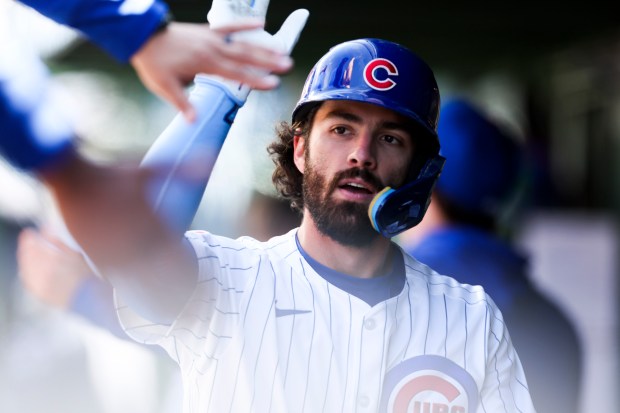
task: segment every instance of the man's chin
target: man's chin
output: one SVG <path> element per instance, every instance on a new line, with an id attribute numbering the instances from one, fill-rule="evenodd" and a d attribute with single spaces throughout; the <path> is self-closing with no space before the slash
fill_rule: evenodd
<path id="1" fill-rule="evenodd" d="M 344 246 L 351 247 L 361 248 L 370 246 L 380 235 L 372 227 L 368 226 L 367 228 L 360 228 L 360 227 L 349 229 L 344 231 L 337 229 L 325 232 L 324 234 L 334 241 Z"/>
<path id="2" fill-rule="evenodd" d="M 334 205 L 327 206 L 321 211 L 320 216 L 313 215 L 319 231 L 324 235 L 345 246 L 362 247 L 370 245 L 380 234 L 376 232 L 372 226 L 367 213 L 367 205 L 358 202 L 342 201 Z M 323 213 L 327 210 L 331 211 L 328 213 Z"/>

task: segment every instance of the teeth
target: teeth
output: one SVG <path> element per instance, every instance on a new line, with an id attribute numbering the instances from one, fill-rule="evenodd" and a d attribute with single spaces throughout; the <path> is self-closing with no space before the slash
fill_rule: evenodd
<path id="1" fill-rule="evenodd" d="M 352 186 L 358 188 L 365 189 L 365 187 L 363 185 L 355 183 L 350 183 L 347 185 Z"/>

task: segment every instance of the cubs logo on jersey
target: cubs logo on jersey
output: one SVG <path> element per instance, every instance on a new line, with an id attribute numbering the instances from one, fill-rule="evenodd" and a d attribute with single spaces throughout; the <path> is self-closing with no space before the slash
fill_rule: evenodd
<path id="1" fill-rule="evenodd" d="M 475 413 L 478 402 L 478 393 L 476 385 L 470 374 L 462 368 L 450 360 L 439 356 L 430 355 L 428 356 L 421 356 L 406 360 L 393 368 L 386 376 L 382 405 L 380 411 L 394 413 Z"/>
<path id="2" fill-rule="evenodd" d="M 370 61 L 365 67 L 363 73 L 364 81 L 373 89 L 381 91 L 386 91 L 391 89 L 396 85 L 396 81 L 392 78 L 398 76 L 398 69 L 394 63 L 387 59 L 383 58 L 377 58 Z"/>

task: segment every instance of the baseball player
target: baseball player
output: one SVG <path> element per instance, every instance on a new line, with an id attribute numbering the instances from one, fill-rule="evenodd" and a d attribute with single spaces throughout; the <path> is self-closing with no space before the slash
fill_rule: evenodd
<path id="1" fill-rule="evenodd" d="M 157 247 L 157 240 L 142 228 L 146 260 L 126 266 L 111 266 L 100 268 L 116 288 L 119 315 L 126 331 L 138 341 L 161 345 L 179 364 L 184 381 L 184 412 L 534 412 L 526 380 L 500 311 L 481 287 L 462 284 L 436 273 L 401 250 L 390 238 L 420 222 L 428 205 L 431 190 L 443 166 L 436 131 L 440 95 L 431 69 L 415 54 L 398 44 L 378 39 L 360 39 L 339 44 L 328 51 L 310 72 L 290 124 L 283 123 L 270 150 L 276 164 L 273 180 L 283 196 L 304 214 L 300 227 L 262 243 L 246 236 L 233 240 L 203 231 L 189 231 L 183 241 L 188 253 L 176 255 Z M 198 121 L 191 125 L 178 116 L 145 157 L 144 165 L 168 168 L 168 178 L 154 184 L 150 196 L 159 214 L 176 216 L 174 228 L 187 229 L 204 188 L 204 182 L 176 185 L 175 175 L 188 166 L 206 180 L 234 116 L 247 97 L 248 88 L 208 76 L 199 76 L 190 98 L 197 109 Z M 290 51 L 303 24 L 291 17 L 275 36 L 255 32 L 267 40 L 280 40 Z M 248 11 L 217 0 L 208 17 L 213 25 L 223 13 L 233 17 Z"/>
<path id="2" fill-rule="evenodd" d="M 444 274 L 451 275 L 461 282 L 482 285 L 493 298 L 501 310 L 526 373 L 533 401 L 539 413 L 576 412 L 580 393 L 581 359 L 579 340 L 572 324 L 555 304 L 537 290 L 528 278 L 528 260 L 502 236 L 502 225 L 507 211 L 514 203 L 523 182 L 524 169 L 523 152 L 515 139 L 509 135 L 475 104 L 464 99 L 453 99 L 443 104 L 438 129 L 441 145 L 441 153 L 449 160 L 434 190 L 433 201 L 423 222 L 401 237 L 401 245 L 417 259 Z"/>

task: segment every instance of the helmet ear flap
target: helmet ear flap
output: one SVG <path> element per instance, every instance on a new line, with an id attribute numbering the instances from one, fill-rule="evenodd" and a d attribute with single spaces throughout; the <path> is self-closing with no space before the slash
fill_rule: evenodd
<path id="1" fill-rule="evenodd" d="M 387 238 L 393 237 L 419 224 L 423 218 L 430 203 L 431 194 L 445 163 L 445 158 L 438 155 L 427 161 L 416 179 L 397 189 L 387 187 L 375 196 L 369 207 L 369 217 L 375 230 Z"/>

